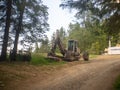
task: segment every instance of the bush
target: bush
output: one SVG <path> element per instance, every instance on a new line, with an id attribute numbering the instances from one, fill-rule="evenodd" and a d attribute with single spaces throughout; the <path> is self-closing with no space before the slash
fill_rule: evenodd
<path id="1" fill-rule="evenodd" d="M 120 90 L 120 75 L 116 80 L 114 86 L 114 90 Z"/>
<path id="2" fill-rule="evenodd" d="M 31 54 L 17 54 L 17 60 L 20 61 L 30 61 L 31 59 Z"/>

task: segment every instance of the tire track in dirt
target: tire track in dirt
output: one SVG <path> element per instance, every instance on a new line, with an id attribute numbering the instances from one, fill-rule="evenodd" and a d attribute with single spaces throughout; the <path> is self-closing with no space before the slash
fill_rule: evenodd
<path id="1" fill-rule="evenodd" d="M 41 81 L 37 81 L 37 82 L 27 86 L 26 87 L 25 89 L 23 88 L 22 90 L 112 90 L 113 86 L 112 88 L 113 83 L 116 78 L 120 73 L 120 56 L 116 57 L 116 56 L 111 57 L 111 56 L 106 57 L 107 56 L 104 56 L 102 57 L 97 59 L 84 64 L 80 64 L 70 67 L 63 69 L 59 71 L 49 78 L 45 80 Z M 105 57 L 105 59 L 103 58 Z"/>

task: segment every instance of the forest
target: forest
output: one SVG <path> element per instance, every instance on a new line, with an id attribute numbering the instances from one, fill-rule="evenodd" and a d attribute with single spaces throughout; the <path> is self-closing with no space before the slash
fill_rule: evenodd
<path id="1" fill-rule="evenodd" d="M 0 61 L 5 61 L 7 60 L 16 61 L 18 55 L 18 51 L 21 52 L 22 50 L 31 53 L 46 53 L 50 51 L 52 40 L 53 39 L 49 40 L 45 33 L 49 31 L 48 14 L 49 16 L 48 8 L 47 6 L 43 4 L 42 0 L 1 0 L 0 3 L 0 49 L 1 53 L 0 57 Z M 77 10 L 77 12 L 75 16 L 77 20 L 76 19 L 75 23 L 70 23 L 67 31 L 62 26 L 59 30 L 61 39 L 64 46 L 65 48 L 67 45 L 67 41 L 70 39 L 74 39 L 78 41 L 79 42 L 79 46 L 81 53 L 85 51 L 87 51 L 91 54 L 95 54 L 99 55 L 104 53 L 104 49 L 108 47 L 108 41 L 111 40 L 113 46 L 120 43 L 120 4 L 116 1 L 118 0 L 61 0 L 60 8 L 72 10 Z M 22 48 L 21 50 L 17 50 L 19 49 L 19 45 L 23 47 Z M 53 38 L 54 34 L 50 37 Z M 35 50 L 32 49 L 35 48 Z M 56 51 L 59 52 L 59 50 Z"/>
<path id="2" fill-rule="evenodd" d="M 10 52 L 11 50 L 11 58 L 14 62 L 16 59 L 16 57 L 18 48 L 18 44 L 21 44 L 23 49 L 26 49 L 30 51 L 32 47 L 32 44 L 36 42 L 40 42 L 42 41 L 44 37 L 44 34 L 47 30 L 48 32 L 48 26 L 49 26 L 47 22 L 48 18 L 47 6 L 43 5 L 42 1 L 34 0 L 23 0 L 25 1 L 19 0 L 1 0 L 0 3 L 0 21 L 1 43 L 1 55 L 0 60 L 2 61 L 7 60 L 8 52 Z M 8 50 L 9 48 L 9 51 Z"/>
<path id="3" fill-rule="evenodd" d="M 59 0 L 0 0 L 0 90 L 120 90 L 120 54 L 115 55 L 105 54 L 105 48 L 112 46 L 120 45 L 120 0 L 60 0 L 59 8 L 70 11 L 70 15 L 72 11 L 75 13 L 74 18 L 75 16 L 74 22 L 69 23 L 67 30 L 64 26 L 60 26 L 55 32 L 51 33 L 50 31 L 51 29 L 49 21 L 50 9 L 49 5 L 50 4 L 54 6 L 55 5 L 54 1 L 59 1 Z M 57 39 L 54 38 L 57 30 L 60 34 L 56 35 Z M 87 52 L 87 58 L 81 58 L 85 56 L 84 52 Z M 51 35 L 50 37 L 45 33 L 50 33 Z M 45 4 L 44 1 L 48 2 L 49 4 Z M 53 11 L 57 10 L 53 7 Z M 51 54 L 52 58 L 48 58 Z M 59 60 L 55 60 L 57 56 Z M 59 48 L 56 49 L 57 45 Z M 61 14 L 57 16 L 62 16 Z M 67 19 L 63 19 L 64 21 Z M 71 47 L 69 50 L 69 46 Z"/>

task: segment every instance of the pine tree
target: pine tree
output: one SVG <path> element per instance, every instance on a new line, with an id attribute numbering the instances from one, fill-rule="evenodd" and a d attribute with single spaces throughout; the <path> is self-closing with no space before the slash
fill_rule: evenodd
<path id="1" fill-rule="evenodd" d="M 7 6 L 6 11 L 6 19 L 5 28 L 3 41 L 1 55 L 0 60 L 2 61 L 7 59 L 7 49 L 8 43 L 9 31 L 10 25 L 11 19 L 10 21 L 11 14 L 12 4 L 12 0 L 7 0 L 6 3 L 6 8 Z"/>

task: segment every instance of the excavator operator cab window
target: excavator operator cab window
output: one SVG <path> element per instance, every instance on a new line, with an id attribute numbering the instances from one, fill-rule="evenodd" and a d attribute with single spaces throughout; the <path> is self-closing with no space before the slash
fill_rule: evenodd
<path id="1" fill-rule="evenodd" d="M 73 51 L 74 49 L 74 41 L 73 40 L 69 40 L 68 43 L 68 51 Z"/>
<path id="2" fill-rule="evenodd" d="M 77 41 L 73 40 L 69 40 L 68 43 L 68 51 L 78 52 L 77 51 L 77 43 L 78 45 Z"/>

